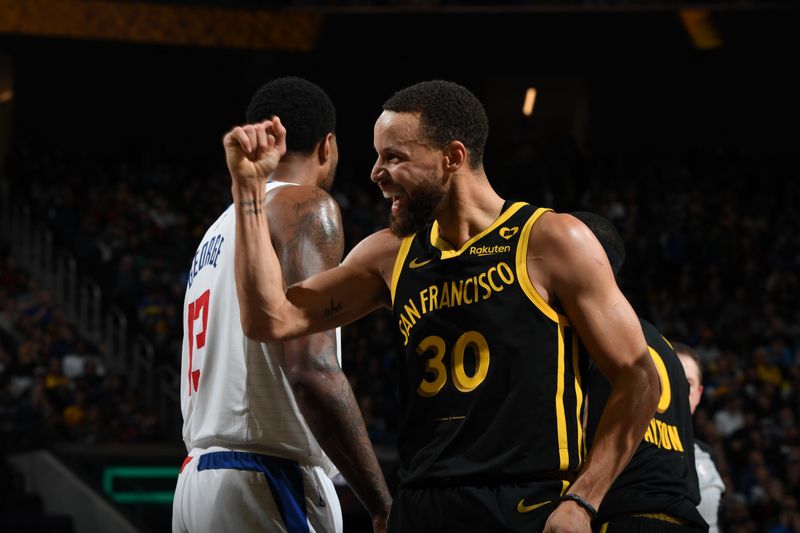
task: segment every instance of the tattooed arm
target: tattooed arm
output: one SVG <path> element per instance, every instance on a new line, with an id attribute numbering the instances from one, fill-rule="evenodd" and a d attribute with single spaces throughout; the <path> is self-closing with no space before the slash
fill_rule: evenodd
<path id="1" fill-rule="evenodd" d="M 240 316 L 244 332 L 250 338 L 261 341 L 284 340 L 331 329 L 349 323 L 380 307 L 390 304 L 389 287 L 395 258 L 401 242 L 386 231 L 374 234 L 363 241 L 349 254 L 342 265 L 284 289 L 281 265 L 274 250 L 265 211 L 264 191 L 267 178 L 276 167 L 285 150 L 285 130 L 276 118 L 259 124 L 234 128 L 223 140 L 228 167 L 232 180 L 232 192 L 237 218 L 235 252 L 236 287 L 240 305 Z"/>
<path id="2" fill-rule="evenodd" d="M 354 395 L 347 378 L 340 367 L 337 357 L 335 332 L 328 331 L 284 342 L 285 368 L 296 399 L 308 425 L 322 447 L 341 472 L 378 525 L 385 522 L 392 501 L 378 462 L 376 458 Z M 319 188 L 300 186 L 287 186 L 270 193 L 267 202 L 272 239 L 288 285 L 301 281 L 312 275 L 337 266 L 341 260 L 344 246 L 339 209 L 331 197 Z"/>
<path id="3" fill-rule="evenodd" d="M 263 341 L 284 340 L 330 329 L 356 319 L 389 301 L 387 285 L 400 242 L 385 235 L 368 238 L 371 243 L 358 245 L 342 266 L 335 267 L 294 285 L 285 293 L 281 263 L 273 247 L 269 221 L 265 211 L 273 208 L 272 201 L 267 206 L 264 194 L 266 181 L 285 152 L 285 130 L 276 118 L 259 124 L 234 128 L 223 140 L 231 178 L 236 220 L 235 266 L 237 293 L 244 333 L 250 338 Z M 324 335 L 286 345 L 291 358 L 286 365 L 297 399 L 311 430 L 373 515 L 374 531 L 385 531 L 389 497 L 349 384 L 337 364 L 331 338 Z M 317 205 L 319 219 L 302 216 L 313 204 L 304 200 L 286 204 L 292 210 L 297 205 L 293 226 L 279 227 L 275 216 L 275 238 L 282 241 L 281 252 L 287 270 L 293 281 L 308 275 L 307 269 L 319 270 L 335 263 L 341 255 L 341 228 L 327 225 L 333 217 L 324 218 L 325 205 Z"/>

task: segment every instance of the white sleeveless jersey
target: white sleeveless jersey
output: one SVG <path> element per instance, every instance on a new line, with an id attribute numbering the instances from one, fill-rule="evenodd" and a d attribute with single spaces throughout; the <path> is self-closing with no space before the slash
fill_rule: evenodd
<path id="1" fill-rule="evenodd" d="M 322 467 L 330 477 L 338 472 L 320 447 L 301 414 L 286 376 L 280 365 L 283 355 L 282 343 L 260 343 L 244 336 L 241 325 L 234 270 L 235 212 L 232 204 L 209 228 L 197 249 L 190 269 L 183 311 L 184 332 L 181 365 L 181 407 L 183 418 L 183 437 L 187 450 L 216 446 L 277 456 Z M 289 184 L 270 181 L 267 191 Z M 337 329 L 337 356 L 341 365 L 340 337 Z"/>

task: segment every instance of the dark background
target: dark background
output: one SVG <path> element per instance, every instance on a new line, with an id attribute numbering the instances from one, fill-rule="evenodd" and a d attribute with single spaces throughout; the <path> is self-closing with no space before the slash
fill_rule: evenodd
<path id="1" fill-rule="evenodd" d="M 71 188 L 76 199 L 71 213 L 58 212 L 54 220 L 72 221 L 52 229 L 59 244 L 81 259 L 81 272 L 107 287 L 103 305 L 122 305 L 134 323 L 144 290 L 158 292 L 180 312 L 183 277 L 199 237 L 186 229 L 204 228 L 230 200 L 221 137 L 242 120 L 249 97 L 266 80 L 288 74 L 303 76 L 327 89 L 337 107 L 340 162 L 335 190 L 345 213 L 348 249 L 384 222 L 388 207 L 368 177 L 374 158 L 371 129 L 383 103 L 394 91 L 417 81 L 438 78 L 463 83 L 485 103 L 491 124 L 484 165 L 499 194 L 557 208 L 605 210 L 620 202 L 628 210 L 619 220 L 631 254 L 621 284 L 639 314 L 654 321 L 669 338 L 726 352 L 745 378 L 730 386 L 724 366 L 710 368 L 700 434 L 715 435 L 702 424 L 734 397 L 751 401 L 763 421 L 787 404 L 797 425 L 799 377 L 788 363 L 782 370 L 789 393 L 774 395 L 759 412 L 758 348 L 774 341 L 774 334 L 722 335 L 736 328 L 716 326 L 713 315 L 733 301 L 733 287 L 746 286 L 749 297 L 743 320 L 755 330 L 767 323 L 766 305 L 786 309 L 786 336 L 793 351 L 800 343 L 797 286 L 777 297 L 760 285 L 775 272 L 798 270 L 800 242 L 780 239 L 798 225 L 795 206 L 797 171 L 799 101 L 800 11 L 795 2 L 530 2 L 380 2 L 278 3 L 161 2 L 198 10 L 209 8 L 311 12 L 321 16 L 320 31 L 303 52 L 277 46 L 242 48 L 136 42 L 123 32 L 117 38 L 65 37 L 45 32 L 0 30 L 0 71 L 12 77 L 13 100 L 0 104 L 0 154 L 9 153 L 0 178 L 8 181 L 14 204 L 30 203 L 43 226 L 53 210 L 48 189 Z M 143 431 L 101 450 L 75 441 L 56 423 L 38 440 L 13 425 L 2 426 L 5 448 L 14 451 L 61 442 L 60 457 L 95 487 L 108 464 L 180 464 L 183 453 L 175 407 L 152 434 Z M 386 318 L 379 316 L 345 330 L 345 365 L 360 401 L 374 404 L 377 422 L 370 429 L 391 484 L 394 480 L 394 385 Z M 117 181 L 126 181 L 133 202 L 167 202 L 168 210 L 188 219 L 187 228 L 163 235 L 143 233 L 154 241 L 131 252 L 123 247 L 101 265 L 82 216 L 115 198 Z M 731 494 L 745 497 L 751 513 L 743 518 L 731 512 L 728 524 L 752 522 L 765 530 L 776 509 L 754 506 L 750 491 L 759 461 L 745 457 L 748 449 L 763 450 L 772 476 L 800 496 L 800 481 L 783 479 L 785 470 L 800 459 L 800 435 L 787 433 L 774 447 L 747 434 L 732 442 L 712 441 L 730 462 L 724 473 Z M 114 299 L 117 270 L 126 254 L 140 254 L 144 265 L 161 273 L 162 286 L 139 284 L 127 303 Z M 681 18 L 681 8 L 704 9 L 721 46 L 710 49 L 697 47 Z M 747 248 L 747 222 L 751 208 L 759 230 L 755 248 L 764 264 L 748 282 L 740 282 Z M 170 508 L 140 505 L 125 508 L 147 529 L 166 530 Z M 179 367 L 180 320 L 169 324 L 174 337 L 156 346 L 156 365 Z M 366 516 L 347 489 L 340 489 L 350 533 L 363 529 Z M 522 117 L 521 109 L 526 88 L 539 89 L 533 117 Z M 2 8 L 16 2 L 0 0 L 0 28 L 4 28 Z M 19 407 L 2 401 L 3 416 Z M 145 413 L 156 410 L 143 399 L 138 405 Z M 152 332 L 145 323 L 137 331 L 150 339 Z M 3 227 L 0 253 L 9 235 Z M 109 208 L 102 216 L 118 222 Z M 718 335 L 709 341 L 710 324 Z M 371 359 L 383 365 L 373 372 Z"/>
<path id="2" fill-rule="evenodd" d="M 0 49 L 11 53 L 15 73 L 14 134 L 30 136 L 45 144 L 73 144 L 102 153 L 131 153 L 138 149 L 170 151 L 192 159 L 202 155 L 220 165 L 219 139 L 226 130 L 243 120 L 243 111 L 254 89 L 271 77 L 286 74 L 304 75 L 327 88 L 338 107 L 342 162 L 365 177 L 372 158 L 371 128 L 383 101 L 396 89 L 424 79 L 443 78 L 467 85 L 489 106 L 492 117 L 486 165 L 496 165 L 496 155 L 521 127 L 530 134 L 528 143 L 549 135 L 532 120 L 523 125 L 520 110 L 526 86 L 540 86 L 537 114 L 547 113 L 550 129 L 567 130 L 576 107 L 585 108 L 585 149 L 595 152 L 644 145 L 663 150 L 715 144 L 789 149 L 794 144 L 798 114 L 796 9 L 784 6 L 777 9 L 732 9 L 713 13 L 724 46 L 715 50 L 696 50 L 674 8 L 654 11 L 487 12 L 333 12 L 326 15 L 316 47 L 311 53 L 236 50 L 7 36 L 0 38 Z"/>

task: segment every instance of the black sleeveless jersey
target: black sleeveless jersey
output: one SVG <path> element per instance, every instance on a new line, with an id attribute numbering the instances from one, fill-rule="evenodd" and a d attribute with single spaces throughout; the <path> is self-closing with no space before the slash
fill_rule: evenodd
<path id="1" fill-rule="evenodd" d="M 598 520 L 603 523 L 616 516 L 640 513 L 666 513 L 696 526 L 708 527 L 696 509 L 700 496 L 694 457 L 694 441 L 691 415 L 688 397 L 689 387 L 682 364 L 671 346 L 651 323 L 640 319 L 650 354 L 658 371 L 661 391 L 657 412 L 651 421 L 640 444 L 630 462 L 613 484 L 600 506 Z M 586 379 L 586 387 L 588 396 L 587 445 L 591 447 L 600 417 L 611 390 L 610 384 L 593 362 Z"/>
<path id="2" fill-rule="evenodd" d="M 585 451 L 582 430 L 583 397 L 581 377 L 589 365 L 578 354 L 578 342 L 566 317 L 553 310 L 534 289 L 527 271 L 526 255 L 531 227 L 546 209 L 507 202 L 500 217 L 491 225 L 456 250 L 439 236 L 437 222 L 403 240 L 395 265 L 391 288 L 393 315 L 400 332 L 401 347 L 399 360 L 401 417 L 398 443 L 401 486 L 434 486 L 440 484 L 501 483 L 540 479 L 568 479 L 581 463 Z"/>

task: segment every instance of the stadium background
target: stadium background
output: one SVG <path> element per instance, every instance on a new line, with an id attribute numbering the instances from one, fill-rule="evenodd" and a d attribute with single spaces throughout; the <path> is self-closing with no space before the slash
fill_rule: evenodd
<path id="1" fill-rule="evenodd" d="M 0 0 L 0 367 L 1 526 L 4 531 L 104 531 L 104 501 L 138 531 L 167 531 L 174 476 L 183 457 L 177 397 L 182 295 L 190 259 L 203 230 L 231 200 L 220 137 L 241 119 L 250 94 L 264 81 L 286 73 L 304 76 L 326 88 L 337 106 L 341 160 L 334 190 L 344 213 L 348 248 L 386 223 L 388 205 L 367 178 L 373 159 L 372 126 L 382 103 L 394 90 L 423 79 L 442 78 L 464 83 L 485 102 L 491 121 L 486 170 L 501 195 L 563 210 L 590 209 L 610 217 L 622 231 L 630 253 L 620 283 L 639 314 L 653 321 L 669 338 L 695 346 L 703 358 L 706 395 L 695 419 L 697 434 L 714 446 L 728 490 L 721 513 L 724 531 L 800 531 L 800 412 L 798 269 L 800 250 L 796 158 L 798 135 L 798 9 L 794 2 L 667 2 L 602 1 L 474 2 L 463 0 L 292 2 L 126 2 Z M 395 482 L 393 328 L 388 313 L 378 313 L 344 330 L 344 362 L 390 483 Z M 369 521 L 346 487 L 340 486 L 348 532 L 363 531 Z M 522 115 L 522 103 L 529 87 L 538 89 L 532 116 Z"/>

